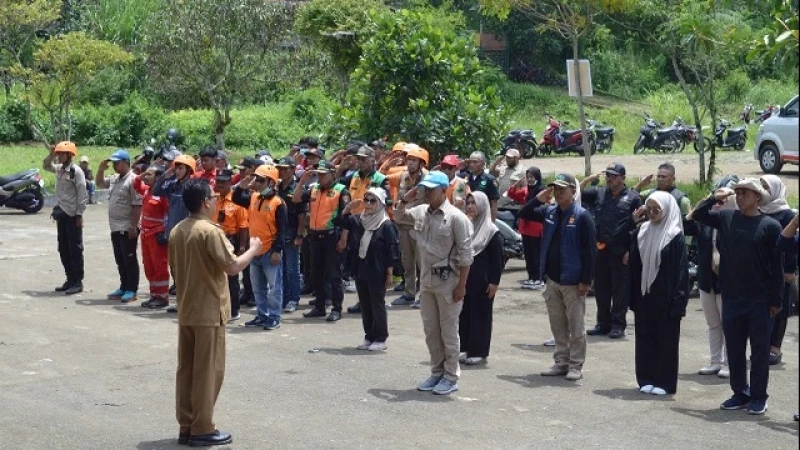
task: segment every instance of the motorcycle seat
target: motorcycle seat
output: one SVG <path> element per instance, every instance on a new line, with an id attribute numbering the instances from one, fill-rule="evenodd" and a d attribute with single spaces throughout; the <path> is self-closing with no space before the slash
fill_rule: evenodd
<path id="1" fill-rule="evenodd" d="M 615 132 L 615 128 L 613 127 L 596 127 L 594 132 L 601 134 L 610 134 Z"/>
<path id="2" fill-rule="evenodd" d="M 729 133 L 737 133 L 742 132 L 746 130 L 746 127 L 740 126 L 742 127 L 738 127 L 729 129 Z"/>
<path id="3" fill-rule="evenodd" d="M 561 132 L 561 135 L 564 137 L 570 137 L 581 133 L 581 130 L 579 129 L 577 130 L 566 130 Z"/>
<path id="4" fill-rule="evenodd" d="M 660 129 L 656 132 L 659 134 L 664 134 L 673 132 L 677 130 L 678 128 L 675 126 L 671 126 L 669 127 Z"/>
<path id="5" fill-rule="evenodd" d="M 38 171 L 35 169 L 29 169 L 10 175 L 4 176 L 0 176 L 0 186 L 3 186 L 15 181 L 21 180 L 29 177 Z"/>

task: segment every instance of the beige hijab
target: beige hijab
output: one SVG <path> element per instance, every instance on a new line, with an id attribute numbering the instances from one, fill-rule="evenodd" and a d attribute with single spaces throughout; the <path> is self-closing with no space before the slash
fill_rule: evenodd
<path id="1" fill-rule="evenodd" d="M 763 186 L 765 183 L 768 187 L 769 198 L 770 202 L 764 206 L 760 206 L 760 210 L 765 214 L 773 214 L 790 208 L 786 200 L 786 186 L 778 176 L 772 175 L 765 175 L 760 178 Z"/>
<path id="2" fill-rule="evenodd" d="M 641 288 L 642 295 L 648 293 L 652 284 L 656 278 L 661 264 L 661 251 L 679 234 L 683 232 L 680 209 L 672 195 L 662 191 L 655 191 L 647 198 L 654 200 L 661 207 L 662 220 L 657 223 L 648 221 L 641 225 L 637 238 L 642 265 Z"/>
<path id="3" fill-rule="evenodd" d="M 472 197 L 476 202 L 477 215 L 472 219 L 473 233 L 472 239 L 474 255 L 477 255 L 485 249 L 498 229 L 491 219 L 490 208 L 490 203 L 487 196 L 482 192 L 472 192 L 468 197 Z"/>

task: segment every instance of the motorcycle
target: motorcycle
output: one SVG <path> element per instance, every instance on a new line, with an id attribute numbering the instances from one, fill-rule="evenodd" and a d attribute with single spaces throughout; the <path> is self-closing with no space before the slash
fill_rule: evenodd
<path id="1" fill-rule="evenodd" d="M 751 114 L 753 109 L 753 105 L 748 103 L 746 103 L 743 109 L 740 113 L 739 117 L 741 121 L 747 125 L 749 125 L 751 121 Z"/>
<path id="2" fill-rule="evenodd" d="M 645 114 L 645 123 L 640 130 L 640 136 L 633 148 L 634 154 L 640 154 L 646 149 L 653 149 L 661 153 L 674 153 L 682 148 L 682 143 L 679 136 L 683 131 L 680 126 L 673 123 L 672 126 L 664 128 L 662 124 L 653 119 L 649 114 Z"/>
<path id="3" fill-rule="evenodd" d="M 522 241 L 522 236 L 516 230 L 516 217 L 508 210 L 499 211 L 495 223 L 503 239 L 503 267 L 511 259 L 524 259 L 524 255 Z"/>
<path id="4" fill-rule="evenodd" d="M 601 153 L 608 153 L 612 150 L 616 128 L 608 126 L 604 126 L 593 120 L 588 120 L 589 130 L 594 134 L 597 151 Z"/>
<path id="5" fill-rule="evenodd" d="M 553 153 L 560 154 L 571 152 L 576 152 L 581 156 L 585 155 L 583 144 L 581 130 L 561 130 L 562 124 L 551 115 L 545 114 L 548 120 L 543 137 L 539 144 L 539 153 L 543 155 L 548 155 Z M 591 130 L 587 130 L 591 153 L 594 154 L 597 150 L 597 145 L 594 134 Z M 567 126 L 570 122 L 564 122 Z"/>
<path id="6" fill-rule="evenodd" d="M 44 207 L 44 199 L 46 192 L 44 189 L 44 182 L 39 173 L 39 169 L 31 169 L 5 176 L 0 176 L 0 206 L 4 206 L 8 208 L 18 209 L 30 214 L 39 212 Z"/>
<path id="7" fill-rule="evenodd" d="M 682 152 L 687 144 L 691 143 L 695 149 L 696 152 L 699 152 L 697 137 L 698 128 L 693 126 L 686 125 L 683 119 L 678 115 L 672 125 L 679 127 L 679 131 L 678 135 L 681 142 L 681 148 L 677 151 Z M 708 136 L 704 136 L 703 140 L 705 143 L 704 148 L 710 147 L 712 141 Z M 706 126 L 702 129 L 708 128 Z"/>
<path id="8" fill-rule="evenodd" d="M 763 122 L 774 115 L 778 114 L 780 107 L 775 105 L 767 104 L 766 109 L 756 111 L 756 115 L 755 124 L 759 124 Z"/>
<path id="9" fill-rule="evenodd" d="M 733 128 L 731 123 L 726 120 L 722 119 L 714 130 L 714 138 L 712 139 L 710 144 L 714 146 L 717 149 L 721 149 L 732 148 L 736 150 L 742 150 L 745 148 L 747 140 L 747 128 L 744 126 Z M 699 152 L 699 148 L 695 147 L 695 151 Z"/>
<path id="10" fill-rule="evenodd" d="M 528 159 L 538 155 L 538 150 L 535 133 L 531 130 L 512 130 L 502 139 L 503 149 L 504 152 L 510 148 L 517 148 L 521 153 L 523 158 Z"/>

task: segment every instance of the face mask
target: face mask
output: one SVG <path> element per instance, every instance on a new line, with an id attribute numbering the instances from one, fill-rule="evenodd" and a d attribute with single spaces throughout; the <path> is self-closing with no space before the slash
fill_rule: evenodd
<path id="1" fill-rule="evenodd" d="M 276 192 L 274 188 L 275 187 L 275 183 L 274 182 L 270 180 L 269 183 L 268 187 L 261 191 L 260 195 L 263 197 L 268 197 L 268 198 L 273 196 L 277 193 Z"/>

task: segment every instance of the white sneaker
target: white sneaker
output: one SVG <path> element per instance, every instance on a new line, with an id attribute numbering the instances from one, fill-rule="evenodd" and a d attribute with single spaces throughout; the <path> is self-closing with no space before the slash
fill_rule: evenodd
<path id="1" fill-rule="evenodd" d="M 702 375 L 713 375 L 719 373 L 719 372 L 722 368 L 723 367 L 719 364 L 711 364 L 711 365 L 704 367 L 703 367 L 699 370 L 699 374 Z"/>
<path id="2" fill-rule="evenodd" d="M 467 353 L 465 352 L 461 352 L 459 356 L 459 363 L 464 364 L 467 358 Z"/>
<path id="3" fill-rule="evenodd" d="M 654 388 L 654 386 L 652 385 L 644 385 L 646 386 L 642 386 L 639 390 L 641 393 L 650 394 L 651 394 Z"/>
<path id="4" fill-rule="evenodd" d="M 532 290 L 534 289 L 535 281 L 533 280 L 525 280 L 521 285 L 521 289 Z"/>
<path id="5" fill-rule="evenodd" d="M 356 347 L 359 350 L 369 350 L 372 343 L 371 341 L 365 339 L 363 342 Z"/>
<path id="6" fill-rule="evenodd" d="M 543 345 L 549 347 L 554 347 L 556 344 L 555 338 L 553 337 L 551 337 L 543 342 Z"/>
<path id="7" fill-rule="evenodd" d="M 722 368 L 717 372 L 717 376 L 721 378 L 725 378 L 726 379 L 730 377 L 730 374 L 728 366 L 722 366 Z"/>
<path id="8" fill-rule="evenodd" d="M 371 344 L 368 348 L 369 351 L 385 351 L 388 347 L 386 343 L 384 342 L 378 342 L 376 341 Z"/>
<path id="9" fill-rule="evenodd" d="M 354 281 L 350 280 L 346 282 L 344 290 L 349 293 L 353 293 L 357 292 L 357 289 Z"/>
<path id="10" fill-rule="evenodd" d="M 545 283 L 539 280 L 536 280 L 533 285 L 532 289 L 535 290 L 541 290 L 545 288 L 546 287 Z"/>
<path id="11" fill-rule="evenodd" d="M 651 390 L 650 394 L 654 395 L 661 396 L 667 395 L 667 393 L 663 388 L 655 387 Z"/>

